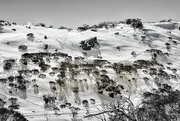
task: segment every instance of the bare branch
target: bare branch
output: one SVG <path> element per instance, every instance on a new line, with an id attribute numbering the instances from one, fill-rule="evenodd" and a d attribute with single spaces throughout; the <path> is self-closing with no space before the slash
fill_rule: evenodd
<path id="1" fill-rule="evenodd" d="M 114 110 L 108 111 L 99 112 L 101 113 L 92 114 L 85 116 L 84 117 L 84 118 L 91 117 L 103 114 L 108 113 L 112 113 L 116 111 L 118 111 L 122 113 L 125 117 L 132 121 L 138 121 L 135 119 L 133 119 L 124 112 L 118 109 Z"/>

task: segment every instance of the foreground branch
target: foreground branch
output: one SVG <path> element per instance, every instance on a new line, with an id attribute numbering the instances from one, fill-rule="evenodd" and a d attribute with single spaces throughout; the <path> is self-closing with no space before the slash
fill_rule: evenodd
<path id="1" fill-rule="evenodd" d="M 112 113 L 116 111 L 118 111 L 122 113 L 122 115 L 123 115 L 127 118 L 132 121 L 136 121 L 136 119 L 133 119 L 124 112 L 118 109 L 114 110 L 108 111 L 104 111 L 99 113 L 94 114 L 90 114 L 86 116 L 83 117 L 86 118 L 91 117 L 99 115 L 106 113 Z"/>

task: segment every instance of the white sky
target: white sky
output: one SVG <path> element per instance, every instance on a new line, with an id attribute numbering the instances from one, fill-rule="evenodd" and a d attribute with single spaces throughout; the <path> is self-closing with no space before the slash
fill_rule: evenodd
<path id="1" fill-rule="evenodd" d="M 0 0 L 0 19 L 4 20 L 13 21 L 20 23 L 24 23 L 28 21 L 31 21 L 35 23 L 46 23 L 46 25 L 53 25 L 56 27 L 63 26 L 75 28 L 84 24 L 97 24 L 103 21 L 118 21 L 123 20 L 127 18 L 140 18 L 144 21 L 157 21 L 163 19 L 169 19 L 171 18 L 176 20 L 180 20 L 180 0 Z"/>

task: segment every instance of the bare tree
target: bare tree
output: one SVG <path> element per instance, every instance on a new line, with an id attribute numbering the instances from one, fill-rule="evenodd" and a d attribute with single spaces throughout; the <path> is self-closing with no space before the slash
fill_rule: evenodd
<path id="1" fill-rule="evenodd" d="M 100 113 L 94 114 L 90 114 L 86 116 L 85 117 L 85 118 L 95 116 L 102 115 L 103 119 L 103 121 L 106 121 L 105 114 L 108 118 L 108 120 L 113 121 L 138 121 L 134 104 L 132 102 L 130 99 L 130 95 L 128 98 L 125 97 L 121 99 L 116 101 L 117 102 L 106 102 L 108 103 L 104 102 L 102 103 L 102 107 L 101 111 L 100 109 L 97 110 L 100 110 Z"/>
<path id="2" fill-rule="evenodd" d="M 158 88 L 159 89 L 152 89 L 152 91 L 148 92 L 144 92 L 142 95 L 142 100 L 140 104 L 136 106 L 134 105 L 130 99 L 130 95 L 128 98 L 124 97 L 121 99 L 115 102 L 113 102 L 103 103 L 102 108 L 99 113 L 86 115 L 85 118 L 94 116 L 105 115 L 107 116 L 109 121 L 179 121 L 180 119 L 180 108 L 179 110 L 180 104 L 180 92 L 179 90 L 175 90 L 170 86 L 167 84 L 160 84 Z M 106 118 L 102 120 L 102 121 L 106 121 Z"/>

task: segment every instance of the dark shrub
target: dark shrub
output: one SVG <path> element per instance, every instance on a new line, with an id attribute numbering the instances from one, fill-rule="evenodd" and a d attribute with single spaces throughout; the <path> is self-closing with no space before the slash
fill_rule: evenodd
<path id="1" fill-rule="evenodd" d="M 17 25 L 17 23 L 15 22 L 11 23 L 14 25 Z"/>
<path id="2" fill-rule="evenodd" d="M 53 25 L 52 25 L 50 26 L 49 27 L 49 28 L 53 28 Z"/>
<path id="3" fill-rule="evenodd" d="M 140 19 L 128 19 L 124 22 L 128 25 L 130 25 L 134 28 L 142 29 L 143 27 L 143 25 Z"/>
<path id="4" fill-rule="evenodd" d="M 47 26 L 43 23 L 39 23 L 34 26 L 46 27 Z"/>
<path id="5" fill-rule="evenodd" d="M 44 36 L 44 39 L 48 39 L 47 36 Z"/>
<path id="6" fill-rule="evenodd" d="M 7 121 L 8 117 L 9 119 L 11 115 L 13 120 L 14 121 L 28 121 L 23 115 L 18 112 L 6 109 L 7 108 L 0 108 L 0 120 L 3 121 Z"/>
<path id="7" fill-rule="evenodd" d="M 19 51 L 22 52 L 26 52 L 28 49 L 29 48 L 25 45 L 20 45 L 18 48 Z"/>
<path id="8" fill-rule="evenodd" d="M 83 32 L 81 31 L 86 31 L 88 29 L 85 27 L 79 27 L 78 26 L 77 31 Z"/>
<path id="9" fill-rule="evenodd" d="M 16 29 L 13 29 L 11 30 L 16 31 Z"/>
<path id="10" fill-rule="evenodd" d="M 99 30 L 95 29 L 91 29 L 91 31 L 97 32 Z"/>
<path id="11" fill-rule="evenodd" d="M 61 26 L 57 29 L 67 29 L 67 27 L 63 26 Z"/>

